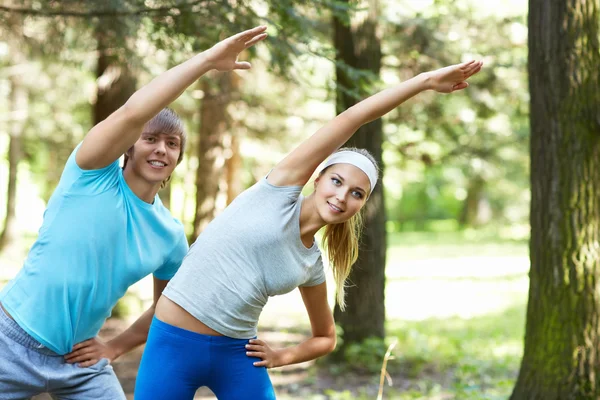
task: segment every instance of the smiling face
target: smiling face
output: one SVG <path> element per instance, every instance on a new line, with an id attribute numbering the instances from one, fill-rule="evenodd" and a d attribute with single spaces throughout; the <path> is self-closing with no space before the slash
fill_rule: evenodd
<path id="1" fill-rule="evenodd" d="M 125 168 L 131 169 L 135 176 L 153 185 L 160 184 L 171 175 L 179 160 L 181 151 L 181 135 L 173 134 L 166 134 L 158 132 L 148 131 L 144 131 L 138 140 L 128 152 L 128 160 Z"/>
<path id="2" fill-rule="evenodd" d="M 370 183 L 366 174 L 354 165 L 343 163 L 331 165 L 315 180 L 315 198 L 317 206 L 317 211 L 325 223 L 332 224 L 344 222 L 359 212 L 362 207 L 365 203 L 370 192 Z"/>

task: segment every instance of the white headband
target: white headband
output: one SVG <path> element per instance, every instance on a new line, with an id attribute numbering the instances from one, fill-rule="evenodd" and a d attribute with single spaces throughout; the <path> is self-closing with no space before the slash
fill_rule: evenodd
<path id="1" fill-rule="evenodd" d="M 358 168 L 366 174 L 370 182 L 370 191 L 369 196 L 373 191 L 378 179 L 377 169 L 371 160 L 365 156 L 355 151 L 340 151 L 333 154 L 327 161 L 321 170 L 323 170 L 331 165 L 343 163 L 350 164 Z"/>

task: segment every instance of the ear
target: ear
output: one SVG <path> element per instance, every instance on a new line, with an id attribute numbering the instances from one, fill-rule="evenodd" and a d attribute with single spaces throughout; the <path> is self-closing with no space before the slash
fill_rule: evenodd
<path id="1" fill-rule="evenodd" d="M 314 188 L 315 190 L 317 186 L 320 179 L 320 176 L 318 176 L 314 181 Z"/>

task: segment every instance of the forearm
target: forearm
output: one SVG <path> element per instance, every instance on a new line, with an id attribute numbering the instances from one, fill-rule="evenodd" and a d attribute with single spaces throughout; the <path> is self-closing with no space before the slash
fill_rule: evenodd
<path id="1" fill-rule="evenodd" d="M 149 120 L 161 110 L 178 98 L 182 92 L 212 68 L 205 51 L 163 73 L 133 94 L 126 103 L 124 107 L 129 117 L 139 122 L 144 123 Z"/>
<path id="2" fill-rule="evenodd" d="M 373 95 L 349 108 L 330 121 L 309 139 L 300 146 L 298 153 L 302 155 L 295 163 L 305 165 L 309 177 L 317 166 L 332 153 L 349 140 L 352 136 L 361 126 L 382 116 L 412 97 L 425 90 L 429 89 L 428 82 L 428 76 L 425 72 L 393 87 L 384 90 Z M 306 161 L 306 153 L 311 155 L 312 164 Z M 288 157 L 292 158 L 293 154 Z"/>
<path id="3" fill-rule="evenodd" d="M 313 337 L 295 346 L 290 347 L 278 350 L 278 359 L 275 367 L 299 363 L 315 359 L 330 353 L 335 349 L 336 343 L 336 339 L 332 337 L 321 336 L 319 337 Z"/>
<path id="4" fill-rule="evenodd" d="M 146 342 L 151 322 L 154 315 L 154 305 L 151 308 L 147 310 L 125 331 L 108 342 L 107 344 L 115 350 L 116 354 L 116 358 L 130 351 L 136 347 Z"/>
<path id="5" fill-rule="evenodd" d="M 423 91 L 430 89 L 429 84 L 429 75 L 426 73 L 422 73 L 395 86 L 384 90 L 369 97 L 351 107 L 341 114 L 352 120 L 359 127 L 376 119 L 381 117 L 411 98 Z"/>

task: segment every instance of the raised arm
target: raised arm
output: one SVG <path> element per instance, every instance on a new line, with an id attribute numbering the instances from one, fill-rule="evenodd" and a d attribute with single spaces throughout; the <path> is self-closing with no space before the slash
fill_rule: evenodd
<path id="1" fill-rule="evenodd" d="M 265 28 L 261 26 L 245 31 L 221 41 L 211 48 L 178 65 L 163 73 L 133 94 L 124 105 L 103 121 L 94 126 L 85 138 L 76 156 L 76 162 L 82 169 L 97 169 L 107 166 L 123 154 L 138 140 L 144 125 L 160 111 L 180 96 L 183 91 L 209 70 L 214 69 L 221 71 L 227 71 L 237 69 L 248 69 L 252 66 L 247 62 L 237 62 L 239 53 L 262 40 L 266 37 Z"/>
<path id="2" fill-rule="evenodd" d="M 330 121 L 295 149 L 275 167 L 267 179 L 272 184 L 280 186 L 297 185 L 301 186 L 305 185 L 317 167 L 330 155 L 345 143 L 361 126 L 386 114 L 407 100 L 421 92 L 429 89 L 444 93 L 448 93 L 464 89 L 469 85 L 465 80 L 481 70 L 482 62 L 471 61 L 420 74 L 394 87 L 389 88 L 369 97 L 349 108 Z"/>

